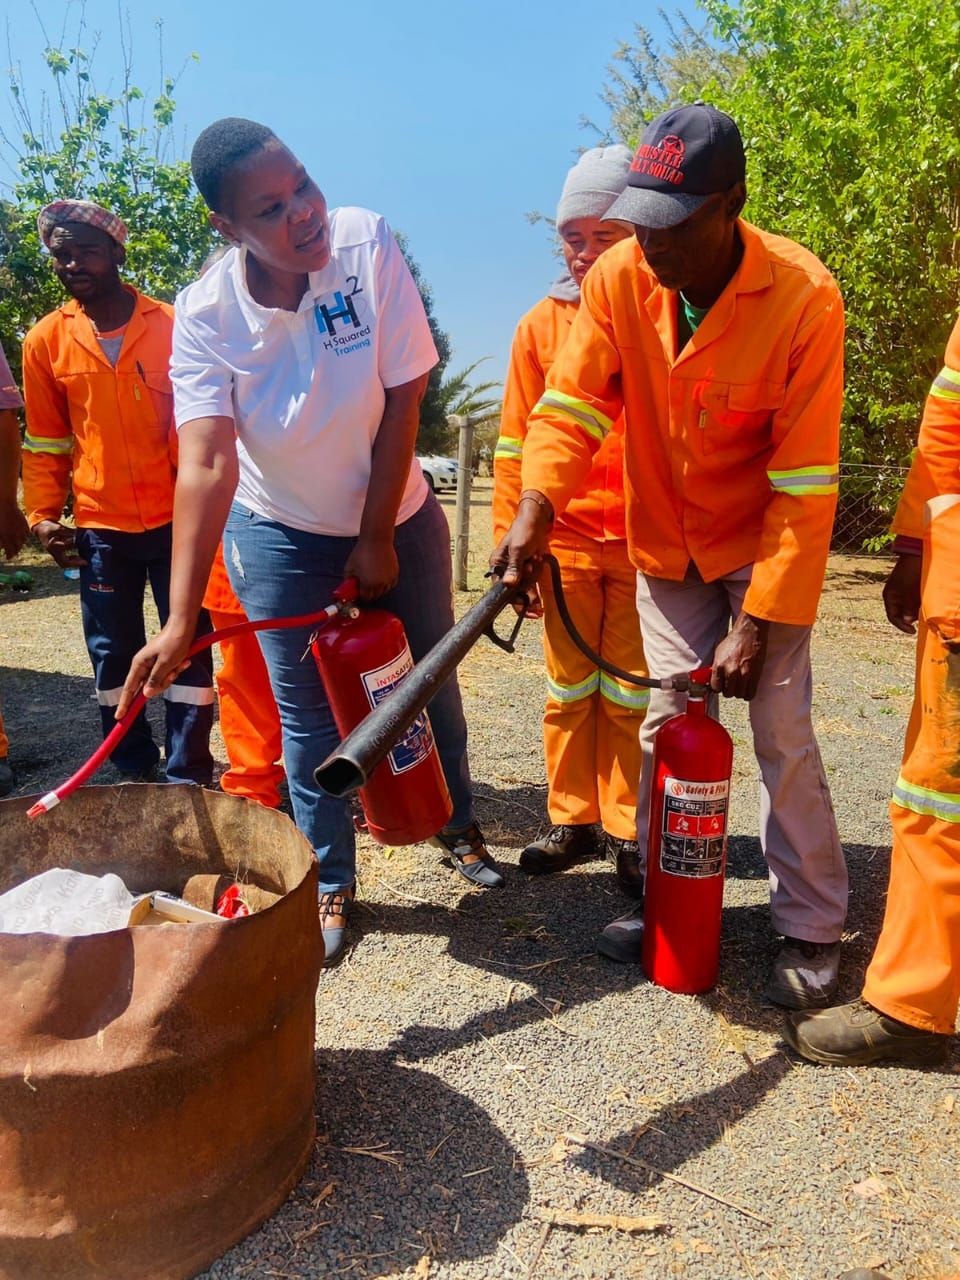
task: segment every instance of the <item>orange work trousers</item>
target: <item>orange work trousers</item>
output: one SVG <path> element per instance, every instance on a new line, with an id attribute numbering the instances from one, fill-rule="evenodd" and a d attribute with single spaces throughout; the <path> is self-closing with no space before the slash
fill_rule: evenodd
<path id="1" fill-rule="evenodd" d="M 256 634 L 251 634 L 220 642 L 222 664 L 215 678 L 218 692 L 220 725 L 230 766 L 219 779 L 224 792 L 253 800 L 270 808 L 278 808 L 281 801 L 279 787 L 286 777 L 281 763 L 282 749 L 280 721 L 267 670 Z M 246 617 L 229 583 L 222 555 L 218 548 L 204 601 L 216 630 L 245 621 Z"/>
<path id="2" fill-rule="evenodd" d="M 560 619 L 548 573 L 539 581 L 544 607 L 544 644 L 548 692 L 543 724 L 550 821 L 556 824 L 600 824 L 610 836 L 636 840 L 636 800 L 641 758 L 639 732 L 649 698 L 648 691 L 622 683 L 600 671 L 575 647 Z M 599 541 L 561 530 L 551 540 L 550 549 L 560 563 L 564 594 L 574 623 L 586 641 L 608 661 L 636 674 L 646 674 L 636 603 L 636 570 L 629 560 L 625 541 Z"/>
<path id="3" fill-rule="evenodd" d="M 960 504 L 947 516 L 936 517 L 932 532 L 953 545 L 950 558 L 937 556 L 942 547 L 927 539 L 924 550 L 925 580 L 918 639 L 915 693 L 902 764 L 891 807 L 893 843 L 889 886 L 883 928 L 865 980 L 864 998 L 883 1013 L 924 1030 L 953 1035 L 960 1001 L 960 644 L 955 638 L 960 590 Z M 944 632 L 951 638 L 952 648 L 941 638 Z"/>

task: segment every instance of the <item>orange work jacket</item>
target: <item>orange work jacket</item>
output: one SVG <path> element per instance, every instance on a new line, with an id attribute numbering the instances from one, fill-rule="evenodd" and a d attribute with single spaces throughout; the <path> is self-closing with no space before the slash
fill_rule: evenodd
<path id="1" fill-rule="evenodd" d="M 805 626 L 814 621 L 823 579 L 837 497 L 843 349 L 843 307 L 838 288 L 827 270 L 809 251 L 786 239 L 768 234 L 740 220 L 743 255 L 738 270 L 682 351 L 677 351 L 677 294 L 660 286 L 634 239 L 615 244 L 598 259 L 584 281 L 580 308 L 530 419 L 522 460 L 522 487 L 542 491 L 561 512 L 588 472 L 593 454 L 624 413 L 626 524 L 631 560 L 641 571 L 655 577 L 682 581 L 692 561 L 708 583 L 751 563 L 753 571 L 743 610 L 760 618 Z"/>
<path id="2" fill-rule="evenodd" d="M 926 505 L 931 499 L 960 491 L 960 321 L 957 321 L 949 338 L 942 368 L 934 380 L 927 397 L 920 429 L 917 448 L 894 519 L 892 527 L 896 534 L 918 540 L 923 538 L 927 526 Z"/>
<path id="3" fill-rule="evenodd" d="M 500 431 L 494 455 L 493 542 L 499 542 L 514 519 L 521 491 L 521 459 L 528 418 L 544 391 L 546 377 L 568 335 L 579 303 L 548 296 L 535 305 L 520 321 L 514 337 L 502 405 Z M 622 540 L 626 537 L 623 482 L 623 444 L 620 432 L 609 432 L 596 454 L 586 480 L 567 505 L 555 526 L 558 533 L 568 530 L 597 541 Z"/>
<path id="4" fill-rule="evenodd" d="M 25 336 L 22 355 L 26 424 L 23 458 L 24 497 L 29 524 L 60 518 L 72 478 L 76 526 L 142 533 L 172 520 L 176 459 L 169 366 L 174 308 L 130 289 L 137 299 L 115 367 L 110 364 L 82 307 L 72 299 L 37 323 Z"/>
<path id="5" fill-rule="evenodd" d="M 922 601 L 923 623 L 932 627 L 946 644 L 960 643 L 960 320 L 949 337 L 943 364 L 929 391 L 919 432 L 918 445 L 893 522 L 893 531 L 904 538 L 922 540 L 924 585 Z"/>

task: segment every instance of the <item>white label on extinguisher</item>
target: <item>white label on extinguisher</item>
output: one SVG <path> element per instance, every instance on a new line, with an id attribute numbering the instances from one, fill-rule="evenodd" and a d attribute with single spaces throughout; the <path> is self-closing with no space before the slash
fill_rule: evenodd
<path id="1" fill-rule="evenodd" d="M 729 779 L 708 782 L 683 780 L 667 776 L 664 780 L 663 813 L 660 856 L 660 868 L 668 874 L 697 878 L 716 876 L 722 872 L 726 840 Z"/>
<path id="2" fill-rule="evenodd" d="M 434 744 L 431 726 L 426 710 L 424 709 L 389 753 L 387 758 L 392 774 L 397 775 L 407 772 L 429 756 Z M 412 655 L 406 645 L 403 650 L 391 661 L 378 668 L 360 673 L 369 703 L 374 708 L 396 689 L 413 667 Z"/>

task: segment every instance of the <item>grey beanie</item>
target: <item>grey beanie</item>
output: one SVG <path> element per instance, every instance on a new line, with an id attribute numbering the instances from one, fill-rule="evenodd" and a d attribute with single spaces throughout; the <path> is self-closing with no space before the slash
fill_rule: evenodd
<path id="1" fill-rule="evenodd" d="M 625 188 L 633 154 L 623 143 L 593 148 L 583 153 L 566 177 L 557 210 L 557 227 L 561 228 L 566 222 L 583 217 L 603 217 L 609 207 Z"/>

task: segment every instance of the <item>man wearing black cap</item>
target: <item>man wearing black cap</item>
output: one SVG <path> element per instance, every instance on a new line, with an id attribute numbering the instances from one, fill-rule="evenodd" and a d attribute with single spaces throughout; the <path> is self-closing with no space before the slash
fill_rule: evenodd
<path id="1" fill-rule="evenodd" d="M 623 413 L 628 546 L 638 573 L 638 609 L 649 670 L 660 676 L 712 664 L 715 692 L 747 699 L 761 779 L 760 837 L 769 866 L 773 924 L 784 938 L 765 992 L 768 998 L 794 1009 L 827 1004 L 836 987 L 848 881 L 829 794 L 811 723 L 810 633 L 821 590 L 836 500 L 842 382 L 843 308 L 836 284 L 821 263 L 801 246 L 753 227 L 740 217 L 746 198 L 744 149 L 731 117 L 698 103 L 666 112 L 648 127 L 633 158 L 628 185 L 605 216 L 634 224 L 635 239 L 617 244 L 599 259 L 584 283 L 580 310 L 531 419 L 523 453 L 522 493 L 515 522 L 491 558 L 509 584 L 535 573 L 553 520 L 582 482 L 596 449 Z M 661 723 L 682 708 L 678 695 L 654 691 L 641 733 L 644 762 L 637 798 L 641 860 L 646 853 L 653 739 Z M 599 949 L 615 960 L 639 960 L 643 921 L 639 910 L 604 929 Z"/>

